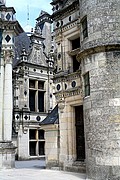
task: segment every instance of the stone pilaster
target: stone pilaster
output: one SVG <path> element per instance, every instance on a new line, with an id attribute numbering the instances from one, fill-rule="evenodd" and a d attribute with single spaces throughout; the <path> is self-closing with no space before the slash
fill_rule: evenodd
<path id="1" fill-rule="evenodd" d="M 3 89 L 4 79 L 4 64 L 3 53 L 1 53 L 1 60 L 0 67 L 1 65 L 0 70 L 0 141 L 2 141 L 3 135 L 3 93 L 4 89 L 3 91 L 4 87 Z"/>
<path id="2" fill-rule="evenodd" d="M 8 8 L 7 6 L 6 8 L 6 1 L 4 0 L 0 2 L 1 5 L 0 12 L 3 15 L 0 19 L 0 25 L 1 29 L 0 38 L 0 62 L 0 90 L 0 168 L 10 168 L 14 167 L 15 161 L 15 148 L 12 143 L 12 116 L 13 108 L 12 106 L 13 102 L 12 83 L 12 68 L 14 43 L 14 37 L 20 33 L 24 31 L 23 30 L 19 24 L 15 19 L 14 15 L 15 11 L 13 7 Z"/>
<path id="3" fill-rule="evenodd" d="M 12 111 L 13 107 L 12 107 L 13 102 L 12 83 L 12 64 L 13 54 L 12 50 L 5 50 L 4 53 L 5 68 L 4 73 L 4 103 L 3 107 L 4 106 L 3 110 L 4 118 L 4 124 L 3 122 L 4 130 L 4 137 L 3 137 L 5 141 L 11 141 L 12 129 Z"/>
<path id="4" fill-rule="evenodd" d="M 1 115 L 1 122 L 0 126 L 1 130 L 0 137 L 0 168 L 11 168 L 15 166 L 15 148 L 12 143 L 11 141 L 12 135 L 12 100 L 13 102 L 12 93 L 12 66 L 13 54 L 12 50 L 3 50 L 3 54 L 1 58 L 1 103 L 0 107 Z"/>

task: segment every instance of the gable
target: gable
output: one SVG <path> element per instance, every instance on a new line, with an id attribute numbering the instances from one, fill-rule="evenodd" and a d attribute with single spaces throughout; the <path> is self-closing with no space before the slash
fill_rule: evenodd
<path id="1" fill-rule="evenodd" d="M 37 47 L 33 46 L 33 47 L 30 54 L 29 55 L 28 62 L 39 65 L 45 66 L 46 67 L 47 66 L 46 59 L 42 50 L 41 47 Z"/>

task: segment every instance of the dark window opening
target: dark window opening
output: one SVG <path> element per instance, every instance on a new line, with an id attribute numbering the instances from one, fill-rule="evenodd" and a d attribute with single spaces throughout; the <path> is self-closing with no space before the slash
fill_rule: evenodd
<path id="1" fill-rule="evenodd" d="M 35 111 L 35 91 L 33 90 L 29 90 L 29 105 L 30 111 Z"/>
<path id="2" fill-rule="evenodd" d="M 61 26 L 63 26 L 63 21 L 61 21 Z"/>
<path id="3" fill-rule="evenodd" d="M 72 50 L 79 48 L 80 48 L 80 38 L 78 38 L 76 39 L 71 41 L 72 43 Z"/>
<path id="4" fill-rule="evenodd" d="M 76 106 L 75 109 L 75 118 L 76 134 L 76 154 L 77 160 L 82 161 L 84 161 L 85 157 L 85 144 L 84 131 L 84 127 L 83 112 L 83 106 Z"/>
<path id="5" fill-rule="evenodd" d="M 65 89 L 67 89 L 67 84 L 65 84 Z"/>
<path id="6" fill-rule="evenodd" d="M 44 130 L 39 130 L 38 133 L 38 138 L 40 139 L 44 139 Z"/>
<path id="7" fill-rule="evenodd" d="M 60 24 L 58 21 L 56 25 L 58 28 Z"/>
<path id="8" fill-rule="evenodd" d="M 85 93 L 85 97 L 90 95 L 90 85 L 89 72 L 87 72 L 84 76 L 84 83 Z"/>
<path id="9" fill-rule="evenodd" d="M 72 81 L 71 85 L 72 87 L 76 87 L 76 81 Z"/>
<path id="10" fill-rule="evenodd" d="M 58 55 L 58 59 L 59 61 L 61 57 L 61 53 L 59 53 Z"/>
<path id="11" fill-rule="evenodd" d="M 29 132 L 29 139 L 36 139 L 36 130 L 34 129 L 30 129 Z"/>
<path id="12" fill-rule="evenodd" d="M 44 89 L 44 82 L 40 81 L 38 81 L 38 89 Z"/>
<path id="13" fill-rule="evenodd" d="M 79 70 L 80 63 L 77 61 L 76 56 L 73 56 L 73 72 L 77 72 L 75 71 Z"/>
<path id="14" fill-rule="evenodd" d="M 56 10 L 58 10 L 59 6 L 57 4 L 56 6 Z"/>
<path id="15" fill-rule="evenodd" d="M 39 145 L 39 155 L 45 155 L 44 149 L 46 148 L 44 148 L 45 142 L 41 142 L 40 140 Z"/>
<path id="16" fill-rule="evenodd" d="M 35 80 L 29 80 L 29 87 L 31 88 L 35 88 Z"/>
<path id="17" fill-rule="evenodd" d="M 29 105 L 30 111 L 35 111 L 44 112 L 44 91 L 45 93 L 44 88 L 44 83 L 45 85 L 44 81 L 39 81 L 35 80 L 37 81 L 33 80 L 29 80 Z M 35 89 L 30 89 L 33 88 Z"/>
<path id="18" fill-rule="evenodd" d="M 88 38 L 88 33 L 87 22 L 87 18 L 86 16 L 82 22 L 82 26 L 83 34 L 83 38 L 84 40 L 87 36 Z"/>
<path id="19" fill-rule="evenodd" d="M 29 152 L 30 156 L 34 156 L 45 155 L 45 148 L 44 150 L 45 146 L 44 131 L 45 130 L 39 129 L 41 130 L 35 129 L 30 129 L 29 132 Z"/>
<path id="20" fill-rule="evenodd" d="M 28 152 L 30 152 L 30 156 L 36 156 L 36 142 L 29 142 L 29 147 L 30 151 Z"/>
<path id="21" fill-rule="evenodd" d="M 39 112 L 44 112 L 44 92 L 40 91 L 38 93 L 38 106 Z"/>
<path id="22" fill-rule="evenodd" d="M 69 21 L 71 21 L 71 16 L 69 16 Z"/>

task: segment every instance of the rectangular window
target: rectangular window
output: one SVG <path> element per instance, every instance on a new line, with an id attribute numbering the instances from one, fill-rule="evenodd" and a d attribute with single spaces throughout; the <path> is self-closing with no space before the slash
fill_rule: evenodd
<path id="1" fill-rule="evenodd" d="M 29 83 L 29 87 L 31 88 L 35 88 L 35 80 L 30 80 Z"/>
<path id="2" fill-rule="evenodd" d="M 83 106 L 76 106 L 75 109 L 75 118 L 76 134 L 76 156 L 78 161 L 84 161 L 85 159 L 85 144 L 84 129 L 84 121 L 83 110 Z"/>
<path id="3" fill-rule="evenodd" d="M 44 142 L 39 142 L 39 155 L 44 155 L 45 154 L 44 151 L 44 146 L 45 142 L 43 141 Z"/>
<path id="4" fill-rule="evenodd" d="M 29 134 L 29 139 L 34 139 L 35 141 L 36 137 L 36 130 L 34 129 L 30 129 Z"/>
<path id="5" fill-rule="evenodd" d="M 87 72 L 84 76 L 84 83 L 85 93 L 85 97 L 90 95 L 90 83 L 89 76 L 89 72 Z"/>
<path id="6" fill-rule="evenodd" d="M 29 81 L 29 105 L 30 111 L 39 112 L 44 112 L 44 92 L 45 94 L 44 85 L 44 81 L 30 80 Z"/>
<path id="7" fill-rule="evenodd" d="M 29 105 L 30 111 L 35 111 L 35 91 L 33 90 L 29 90 Z"/>
<path id="8" fill-rule="evenodd" d="M 45 151 L 44 147 L 45 149 L 44 145 L 45 146 L 44 131 L 45 130 L 39 129 L 41 130 L 35 129 L 30 129 L 29 132 L 29 152 L 30 156 L 38 156 L 45 155 Z"/>
<path id="9" fill-rule="evenodd" d="M 38 81 L 38 89 L 44 89 L 44 82 L 40 81 Z"/>
<path id="10" fill-rule="evenodd" d="M 79 70 L 80 63 L 78 62 L 76 57 L 80 48 L 80 36 L 79 38 L 77 33 L 76 36 L 71 37 L 70 41 L 68 38 L 69 42 L 70 46 L 69 45 L 70 49 L 69 53 L 70 57 L 70 60 L 67 60 L 68 66 L 68 70 L 69 74 L 71 72 L 77 72 L 75 71 Z"/>
<path id="11" fill-rule="evenodd" d="M 38 93 L 38 108 L 39 112 L 44 112 L 44 92 L 40 91 Z"/>
<path id="12" fill-rule="evenodd" d="M 84 39 L 89 36 L 88 35 L 87 20 L 87 17 L 85 17 L 82 22 L 82 27 L 83 35 L 83 39 Z"/>
<path id="13" fill-rule="evenodd" d="M 30 156 L 36 156 L 36 141 L 32 142 L 29 142 L 29 146 L 30 152 L 29 151 Z"/>
<path id="14" fill-rule="evenodd" d="M 39 130 L 38 133 L 38 138 L 40 139 L 44 139 L 44 130 Z"/>
<path id="15" fill-rule="evenodd" d="M 79 70 L 80 63 L 78 61 L 77 62 L 76 55 L 72 57 L 73 59 L 73 72 L 77 72 L 75 71 Z"/>
<path id="16" fill-rule="evenodd" d="M 80 38 L 78 38 L 73 40 L 72 41 L 72 50 L 74 50 L 78 48 L 80 48 Z"/>

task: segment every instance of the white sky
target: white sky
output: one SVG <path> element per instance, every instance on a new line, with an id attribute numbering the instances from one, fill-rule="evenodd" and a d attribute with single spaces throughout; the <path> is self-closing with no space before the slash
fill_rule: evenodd
<path id="1" fill-rule="evenodd" d="M 42 10 L 43 10 L 51 14 L 52 12 L 52 5 L 51 7 L 50 2 L 52 2 L 52 0 L 6 0 L 6 6 L 9 7 L 14 7 L 16 11 L 16 18 L 19 22 L 22 27 L 24 28 L 27 24 L 27 19 L 28 15 L 27 17 L 28 8 L 29 6 L 29 25 L 33 26 L 34 28 L 35 24 L 36 20 L 35 20 L 39 15 L 41 11 Z"/>

